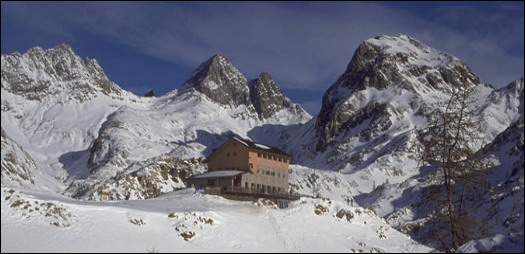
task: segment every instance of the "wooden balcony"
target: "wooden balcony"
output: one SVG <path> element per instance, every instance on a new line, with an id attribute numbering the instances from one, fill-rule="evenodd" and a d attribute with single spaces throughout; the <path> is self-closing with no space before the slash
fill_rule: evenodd
<path id="1" fill-rule="evenodd" d="M 216 190 L 212 191 L 219 195 L 223 194 L 238 195 L 246 196 L 256 198 L 278 199 L 297 200 L 301 197 L 298 195 L 296 195 L 285 192 L 274 191 L 270 190 L 254 189 L 238 187 L 224 187 L 219 189 L 221 191 Z"/>

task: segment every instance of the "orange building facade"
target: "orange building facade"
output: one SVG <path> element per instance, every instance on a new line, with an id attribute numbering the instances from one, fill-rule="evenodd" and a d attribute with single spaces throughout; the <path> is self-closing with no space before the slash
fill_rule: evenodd
<path id="1" fill-rule="evenodd" d="M 206 160 L 209 172 L 216 171 L 242 171 L 242 174 L 232 179 L 232 187 L 239 187 L 256 190 L 276 192 L 288 192 L 288 183 L 289 165 L 291 156 L 278 148 L 272 147 L 235 137 L 232 137 L 222 146 L 211 154 Z"/>

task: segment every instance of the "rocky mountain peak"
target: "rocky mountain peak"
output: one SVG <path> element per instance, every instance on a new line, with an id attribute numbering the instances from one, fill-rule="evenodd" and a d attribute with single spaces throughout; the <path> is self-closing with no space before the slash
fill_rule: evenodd
<path id="1" fill-rule="evenodd" d="M 401 86 L 405 89 L 415 91 L 422 89 L 422 86 L 414 87 L 407 78 L 419 79 L 423 86 L 429 86 L 433 89 L 444 91 L 449 91 L 452 86 L 467 86 L 478 85 L 480 82 L 478 77 L 462 62 L 454 56 L 440 52 L 409 36 L 401 34 L 391 36 L 387 35 L 383 35 L 370 39 L 366 40 L 358 46 L 345 72 L 341 77 L 351 79 L 358 75 L 364 80 L 356 85 L 347 84 L 347 88 L 362 89 L 373 87 L 379 89 L 385 89 L 392 84 Z M 461 79 L 456 78 L 461 75 Z"/>
<path id="2" fill-rule="evenodd" d="M 255 79 L 248 81 L 242 73 L 221 53 L 217 53 L 199 66 L 184 84 L 185 90 L 194 89 L 205 95 L 214 102 L 223 105 L 236 107 L 244 104 L 251 113 L 256 113 L 260 119 L 266 119 L 272 117 L 278 112 L 284 109 L 288 109 L 291 113 L 301 119 L 308 119 L 311 117 L 300 106 L 293 103 L 285 95 L 280 86 L 276 83 L 268 72 L 263 72 Z"/>
<path id="3" fill-rule="evenodd" d="M 393 89 L 399 93 L 406 92 L 419 95 L 434 91 L 447 94 L 451 92 L 454 87 L 472 87 L 480 84 L 479 78 L 462 62 L 454 56 L 440 52 L 409 36 L 401 34 L 395 35 L 382 35 L 365 41 L 359 45 L 345 71 L 331 87 L 324 93 L 321 110 L 316 123 L 317 135 L 320 139 L 316 149 L 321 149 L 331 142 L 343 126 L 350 121 L 355 121 L 354 117 L 365 107 L 369 109 L 374 102 L 369 100 L 365 103 L 366 98 L 362 95 L 358 98 L 358 94 L 371 89 L 382 91 Z M 375 111 L 378 107 L 373 107 Z"/>
<path id="4" fill-rule="evenodd" d="M 273 82 L 273 79 L 271 75 L 269 74 L 271 73 L 266 72 L 262 72 L 257 79 L 261 81 L 263 83 L 268 83 Z"/>
<path id="5" fill-rule="evenodd" d="M 194 89 L 205 95 L 213 101 L 219 104 L 224 105 L 238 106 L 242 104 L 247 105 L 251 104 L 249 96 L 248 82 L 244 75 L 221 53 L 217 53 L 199 66 L 183 85 L 187 89 Z"/>
<path id="6" fill-rule="evenodd" d="M 118 95 L 122 94 L 122 89 L 108 79 L 104 72 L 96 60 L 84 59 L 75 54 L 72 48 L 66 44 L 62 44 L 57 47 L 45 50 L 39 47 L 30 48 L 25 54 L 15 53 L 8 55 L 2 55 L 1 59 L 2 63 L 2 89 L 8 92 L 19 95 L 31 100 L 40 100 L 44 97 L 51 95 L 64 94 L 71 99 L 84 101 L 97 96 L 99 92 L 106 95 Z"/>
<path id="7" fill-rule="evenodd" d="M 296 113 L 305 114 L 304 110 L 297 105 L 292 103 L 289 98 L 287 98 L 282 90 L 279 85 L 275 82 L 270 74 L 266 72 L 262 72 L 256 79 L 250 81 L 250 98 L 253 104 L 256 111 L 262 119 L 268 118 L 274 115 L 279 111 L 285 109 L 289 109 Z"/>

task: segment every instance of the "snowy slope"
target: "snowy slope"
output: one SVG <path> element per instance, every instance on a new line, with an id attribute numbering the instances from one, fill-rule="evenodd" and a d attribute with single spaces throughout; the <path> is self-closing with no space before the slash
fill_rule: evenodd
<path id="1" fill-rule="evenodd" d="M 93 141 L 101 125 L 112 111 L 125 104 L 134 105 L 139 108 L 144 107 L 146 101 L 122 89 L 108 79 L 98 64 L 95 60 L 83 59 L 75 55 L 71 48 L 65 45 L 46 50 L 36 47 L 23 54 L 16 53 L 9 55 L 2 55 L 2 90 L 1 94 L 2 106 L 1 110 L 2 128 L 8 136 L 21 146 L 34 161 L 43 174 L 35 177 L 39 183 L 32 187 L 59 191 L 66 186 L 60 183 L 72 175 L 86 174 L 86 172 L 81 172 L 68 161 L 73 157 L 83 156 L 82 151 L 86 150 Z M 40 176 L 45 178 L 39 181 Z"/>
<path id="2" fill-rule="evenodd" d="M 185 89 L 173 91 L 162 97 L 138 97 L 124 90 L 109 80 L 95 60 L 80 59 L 67 44 L 54 48 L 46 50 L 36 47 L 23 54 L 2 55 L 2 127 L 6 134 L 23 149 L 43 173 L 41 177 L 47 179 L 32 187 L 50 190 L 80 197 L 92 197 L 105 186 L 123 183 L 135 186 L 133 190 L 116 193 L 115 198 L 133 197 L 144 198 L 160 189 L 167 192 L 184 186 L 178 177 L 163 177 L 159 180 L 165 187 L 145 190 L 145 182 L 138 184 L 126 178 L 141 175 L 165 175 L 160 168 L 153 169 L 148 165 L 161 163 L 169 158 L 188 159 L 207 156 L 211 150 L 222 144 L 231 133 L 247 137 L 249 131 L 255 127 L 262 129 L 301 123 L 312 118 L 303 109 L 289 100 L 275 82 L 268 80 L 271 84 L 265 91 L 279 95 L 280 101 L 267 101 L 256 111 L 249 98 L 259 101 L 262 94 L 256 91 L 250 96 L 250 90 L 246 78 L 220 53 L 198 67 L 185 84 Z M 222 103 L 233 98 L 220 101 L 233 92 L 245 93 L 248 100 L 230 104 Z M 202 171 L 200 166 L 194 165 L 189 168 L 178 162 L 169 164 L 175 172 L 182 168 L 190 174 L 195 170 Z M 212 94 L 206 89 L 216 87 Z"/>
<path id="3" fill-rule="evenodd" d="M 154 251 L 167 252 L 366 252 L 430 252 L 429 248 L 418 244 L 406 236 L 391 228 L 382 220 L 368 210 L 357 207 L 351 207 L 336 201 L 304 199 L 294 202 L 288 209 L 277 209 L 265 202 L 243 202 L 226 200 L 220 197 L 196 194 L 190 189 L 165 195 L 154 199 L 103 203 L 97 202 L 83 202 L 62 197 L 22 192 L 2 187 L 2 225 L 2 252 L 20 251 L 35 252 L 150 252 Z"/>
<path id="4" fill-rule="evenodd" d="M 286 97 L 275 81 L 266 73 L 249 82 L 223 54 L 218 54 L 201 64 L 185 83 L 184 89 L 173 91 L 161 97 L 139 97 L 123 90 L 107 78 L 95 60 L 81 59 L 66 45 L 47 50 L 35 48 L 24 54 L 2 55 L 2 251 L 213 251 L 254 251 L 427 252 L 432 250 L 415 243 L 395 228 L 421 242 L 433 244 L 423 233 L 432 233 L 423 227 L 427 213 L 422 196 L 427 185 L 425 179 L 434 169 L 427 167 L 420 168 L 408 148 L 411 142 L 417 142 L 415 131 L 426 126 L 429 119 L 449 97 L 451 88 L 461 86 L 476 87 L 475 100 L 470 108 L 478 110 L 483 139 L 475 143 L 486 156 L 498 162 L 496 169 L 486 174 L 492 181 L 492 193 L 486 195 L 487 218 L 496 236 L 480 242 L 503 241 L 510 251 L 517 249 L 507 242 L 523 240 L 523 148 L 523 113 L 523 78 L 497 90 L 483 84 L 459 59 L 431 48 L 406 35 L 378 37 L 365 41 L 356 51 L 346 70 L 324 95 L 321 113 L 314 119 Z M 305 195 L 329 198 L 333 201 L 306 198 L 287 209 L 277 210 L 247 202 L 238 202 L 184 191 L 162 196 L 158 196 L 185 187 L 182 178 L 207 170 L 201 159 L 227 140 L 232 133 L 269 145 L 281 147 L 294 156 L 289 176 L 291 190 Z M 103 199 L 101 192 L 109 193 L 110 203 L 88 202 Z M 355 217 L 348 223 L 345 211 L 334 217 L 344 207 Z M 22 244 L 25 235 L 35 239 L 34 244 Z M 182 239 L 192 235 L 191 231 L 197 234 L 188 241 Z M 465 250 L 472 249 L 479 243 L 473 242 Z M 258 229 L 248 231 L 246 224 Z M 107 235 L 115 238 L 108 242 Z"/>
<path id="5" fill-rule="evenodd" d="M 487 172 L 487 179 L 489 179 L 491 184 L 490 194 L 485 196 L 485 198 L 479 202 L 480 211 L 480 215 L 486 222 L 492 233 L 497 234 L 506 242 L 500 246 L 497 246 L 497 250 L 502 252 L 511 251 L 523 252 L 524 250 L 524 182 L 524 127 L 523 112 L 522 110 L 520 118 L 495 138 L 493 142 L 484 147 L 481 151 L 482 156 L 495 161 L 495 167 Z M 521 106 L 523 111 L 523 99 Z"/>
<path id="6" fill-rule="evenodd" d="M 16 185 L 25 186 L 34 184 L 34 175 L 40 173 L 41 173 L 34 161 L 27 153 L 24 149 L 9 137 L 2 128 L 1 131 L 1 177 L 2 185 Z"/>
<path id="7" fill-rule="evenodd" d="M 312 168 L 327 169 L 347 174 L 357 182 L 359 192 L 370 192 L 374 187 L 384 183 L 400 183 L 413 176 L 419 174 L 419 168 L 409 148 L 416 141 L 416 131 L 427 126 L 427 122 L 435 115 L 435 110 L 443 110 L 445 105 L 455 87 L 476 87 L 471 108 L 479 112 L 479 121 L 487 133 L 481 133 L 482 139 L 478 141 L 473 141 L 473 146 L 479 148 L 488 143 L 515 120 L 520 109 L 519 100 L 523 93 L 522 81 L 518 81 L 503 89 L 497 90 L 481 83 L 465 64 L 455 57 L 438 51 L 406 35 L 380 36 L 364 41 L 357 49 L 346 70 L 339 78 L 324 94 L 322 107 L 317 117 L 289 134 L 286 148 L 293 156 L 296 163 Z"/>
<path id="8" fill-rule="evenodd" d="M 480 157 L 492 162 L 494 167 L 482 173 L 491 186 L 488 190 L 479 192 L 480 196 L 474 204 L 477 219 L 483 223 L 490 237 L 467 243 L 461 251 L 474 250 L 489 250 L 501 252 L 523 252 L 523 205 L 524 201 L 523 190 L 523 172 L 524 168 L 523 159 L 524 144 L 523 115 L 523 88 L 518 94 L 518 99 L 521 93 L 521 102 L 518 102 L 518 110 L 515 116 L 519 118 L 496 137 L 493 141 L 486 145 L 479 151 Z M 401 183 L 385 184 L 379 186 L 369 193 L 359 195 L 354 198 L 360 205 L 374 210 L 380 216 L 386 219 L 389 224 L 402 232 L 407 233 L 420 242 L 431 246 L 438 243 L 432 242 L 432 227 L 426 224 L 430 212 L 424 198 L 432 188 L 432 183 L 428 181 L 428 176 L 434 171 L 433 167 L 423 167 L 418 175 L 413 176 Z M 509 91 L 515 84 L 519 84 L 519 80 L 499 91 Z M 486 108 L 495 107 L 509 101 L 508 99 Z M 515 102 L 515 97 L 510 97 L 511 102 Z"/>

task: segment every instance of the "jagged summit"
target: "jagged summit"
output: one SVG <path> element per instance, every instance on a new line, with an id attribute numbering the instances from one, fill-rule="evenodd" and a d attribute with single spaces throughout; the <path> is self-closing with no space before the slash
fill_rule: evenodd
<path id="1" fill-rule="evenodd" d="M 28 49 L 25 54 L 39 54 L 41 53 L 50 55 L 51 54 L 65 54 L 65 53 L 69 54 L 76 55 L 73 49 L 70 45 L 63 43 L 48 49 L 43 49 L 42 47 L 38 46 L 33 47 Z M 14 52 L 14 53 L 9 55 L 22 55 L 22 54 L 18 52 Z"/>
<path id="2" fill-rule="evenodd" d="M 392 92 L 385 94 L 388 99 L 405 101 L 406 99 L 396 99 L 401 93 L 409 93 L 423 100 L 423 95 L 432 92 L 448 94 L 455 87 L 473 87 L 480 84 L 480 80 L 465 64 L 455 57 L 438 51 L 406 35 L 399 34 L 393 36 L 383 35 L 364 41 L 356 50 L 346 70 L 330 88 L 324 94 L 321 108 L 316 124 L 317 134 L 319 138 L 317 149 L 322 149 L 334 139 L 344 125 L 354 125 L 358 119 L 365 119 L 372 115 L 380 115 L 379 111 L 386 112 L 389 102 L 384 98 L 371 100 L 370 95 L 373 91 L 381 91 L 392 90 Z"/>
<path id="3" fill-rule="evenodd" d="M 266 72 L 262 72 L 256 79 L 256 80 L 260 80 L 261 82 L 266 83 L 273 81 L 273 77 L 269 74 L 271 73 Z M 251 84 L 256 84 L 252 82 Z"/>
<path id="4" fill-rule="evenodd" d="M 263 118 L 267 118 L 272 116 L 279 111 L 285 109 L 289 109 L 293 112 L 299 114 L 299 113 L 304 114 L 304 110 L 297 105 L 292 103 L 289 98 L 287 98 L 282 90 L 279 85 L 275 82 L 270 74 L 266 72 L 262 72 L 256 79 L 250 81 L 250 98 L 254 106 L 257 113 Z"/>
<path id="5" fill-rule="evenodd" d="M 1 56 L 2 71 L 2 88 L 11 93 L 19 95 L 32 100 L 40 100 L 47 96 L 61 94 L 65 95 L 63 99 L 68 100 L 72 100 L 85 101 L 95 97 L 100 93 L 107 95 L 118 96 L 122 95 L 123 90 L 114 83 L 110 81 L 96 60 L 87 59 L 83 59 L 77 55 L 69 45 L 63 44 L 45 50 L 40 47 L 34 47 L 30 49 L 24 54 L 16 53 Z"/>
<path id="6" fill-rule="evenodd" d="M 190 89 L 192 88 L 204 94 L 213 101 L 222 105 L 231 105 L 236 107 L 242 104 L 246 105 L 250 105 L 249 93 L 247 84 L 247 80 L 243 74 L 221 53 L 217 53 L 200 65 L 187 80 L 184 84 L 184 89 Z"/>
<path id="7" fill-rule="evenodd" d="M 184 84 L 185 90 L 194 89 L 205 95 L 212 101 L 218 104 L 226 106 L 236 107 L 244 105 L 248 111 L 258 115 L 260 119 L 266 119 L 272 117 L 278 112 L 287 109 L 292 114 L 304 119 L 309 119 L 310 117 L 300 106 L 293 103 L 287 98 L 282 90 L 269 73 L 263 72 L 255 79 L 248 81 L 244 75 L 221 53 L 217 53 L 201 64 Z"/>
<path id="8" fill-rule="evenodd" d="M 414 87 L 408 84 L 412 80 L 407 80 L 407 78 L 414 79 L 435 89 L 442 90 L 449 90 L 450 86 L 477 85 L 480 83 L 479 78 L 462 62 L 454 56 L 440 52 L 409 36 L 401 34 L 391 36 L 387 35 L 383 35 L 370 39 L 366 40 L 358 46 L 345 72 L 340 78 L 351 79 L 356 76 L 366 78 L 360 85 L 368 87 L 374 87 L 382 90 L 392 84 L 400 85 L 407 89 L 414 91 L 420 89 L 419 87 Z M 465 77 L 461 80 L 457 80 L 452 76 L 459 73 Z"/>

